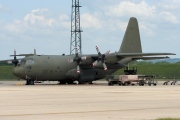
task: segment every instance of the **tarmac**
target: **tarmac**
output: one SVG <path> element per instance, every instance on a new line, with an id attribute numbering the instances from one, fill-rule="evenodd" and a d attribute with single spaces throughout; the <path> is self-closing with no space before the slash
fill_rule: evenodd
<path id="1" fill-rule="evenodd" d="M 57 85 L 57 82 L 45 83 L 41 84 L 37 84 L 33 86 L 25 86 L 23 81 L 0 81 L 0 120 L 153 120 L 159 118 L 180 118 L 180 85 L 168 85 L 164 86 L 160 84 L 156 86 L 117 86 L 119 85 L 112 86 L 108 86 L 106 82 L 96 82 L 92 85 Z"/>

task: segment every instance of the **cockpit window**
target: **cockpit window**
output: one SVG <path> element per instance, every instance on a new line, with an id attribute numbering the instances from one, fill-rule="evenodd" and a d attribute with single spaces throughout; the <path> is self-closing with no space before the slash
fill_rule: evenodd
<path id="1" fill-rule="evenodd" d="M 23 59 L 20 61 L 20 65 L 22 65 L 26 63 L 26 61 L 27 60 Z"/>
<path id="2" fill-rule="evenodd" d="M 35 63 L 34 62 L 33 58 L 29 58 L 26 60 L 26 64 L 30 65 Z"/>

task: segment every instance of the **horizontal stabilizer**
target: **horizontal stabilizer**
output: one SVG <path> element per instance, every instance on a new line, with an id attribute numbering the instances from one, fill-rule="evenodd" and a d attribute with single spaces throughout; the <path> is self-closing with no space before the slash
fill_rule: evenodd
<path id="1" fill-rule="evenodd" d="M 7 64 L 5 63 L 12 64 L 13 59 L 9 59 L 11 60 L 0 60 L 0 63 L 4 63 Z M 20 62 L 22 59 L 16 59 Z"/>
<path id="2" fill-rule="evenodd" d="M 145 56 L 153 56 L 166 55 L 177 55 L 173 53 L 117 53 L 116 56 L 121 58 L 132 57 Z"/>
<path id="3" fill-rule="evenodd" d="M 167 56 L 165 57 L 136 57 L 131 59 L 134 60 L 151 60 L 162 59 L 166 59 L 170 57 Z"/>

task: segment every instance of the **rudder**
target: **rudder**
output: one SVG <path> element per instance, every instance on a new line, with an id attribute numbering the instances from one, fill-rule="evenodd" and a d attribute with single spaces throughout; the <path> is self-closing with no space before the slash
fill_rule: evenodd
<path id="1" fill-rule="evenodd" d="M 142 53 L 142 49 L 141 45 L 140 34 L 139 30 L 138 23 L 137 19 L 133 17 L 131 17 L 128 24 L 123 40 L 121 46 L 119 50 L 120 53 Z"/>

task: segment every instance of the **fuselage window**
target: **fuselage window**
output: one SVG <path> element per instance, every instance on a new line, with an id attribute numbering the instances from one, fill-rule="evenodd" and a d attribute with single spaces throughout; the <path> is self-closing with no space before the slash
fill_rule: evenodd
<path id="1" fill-rule="evenodd" d="M 34 64 L 34 62 L 33 58 L 29 58 L 28 60 L 27 58 L 26 64 L 29 65 Z"/>

